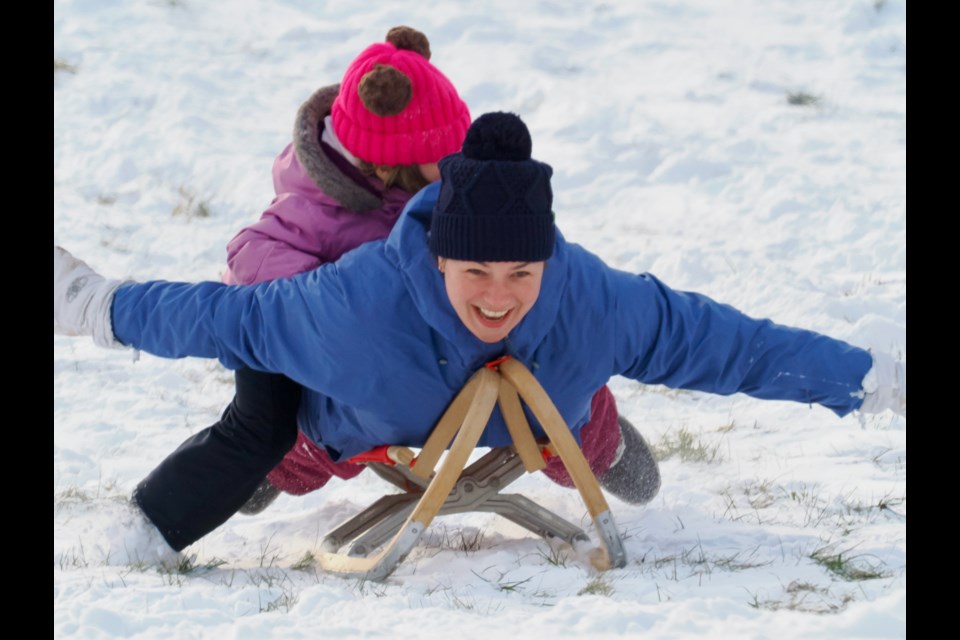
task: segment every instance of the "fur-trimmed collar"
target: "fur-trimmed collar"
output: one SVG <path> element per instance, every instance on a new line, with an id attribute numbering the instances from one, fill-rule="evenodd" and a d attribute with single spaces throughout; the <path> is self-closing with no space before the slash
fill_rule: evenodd
<path id="1" fill-rule="evenodd" d="M 320 132 L 324 118 L 331 113 L 332 104 L 338 93 L 339 85 L 330 85 L 317 90 L 300 107 L 296 116 L 293 134 L 293 145 L 298 160 L 312 181 L 324 192 L 352 211 L 364 212 L 383 208 L 383 200 L 345 172 L 327 156 L 320 144 Z M 357 172 L 358 177 L 365 179 Z"/>

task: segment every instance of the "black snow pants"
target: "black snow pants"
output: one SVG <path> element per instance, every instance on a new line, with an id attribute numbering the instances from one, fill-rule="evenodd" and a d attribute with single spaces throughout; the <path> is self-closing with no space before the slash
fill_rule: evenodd
<path id="1" fill-rule="evenodd" d="M 188 438 L 140 483 L 132 497 L 152 523 L 156 526 L 173 549 L 179 551 L 220 526 L 243 506 L 268 473 L 277 465 L 296 442 L 298 428 L 296 419 L 301 393 L 300 385 L 282 375 L 258 372 L 250 369 L 242 369 L 235 372 L 236 394 L 218 422 Z"/>

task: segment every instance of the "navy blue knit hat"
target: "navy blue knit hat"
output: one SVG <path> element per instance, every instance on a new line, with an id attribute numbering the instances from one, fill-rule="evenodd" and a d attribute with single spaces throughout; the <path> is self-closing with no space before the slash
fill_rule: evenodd
<path id="1" fill-rule="evenodd" d="M 532 141 L 527 126 L 513 113 L 494 112 L 481 115 L 468 129 L 461 152 L 443 158 L 439 164 L 442 182 L 432 218 L 429 247 L 434 255 L 459 260 L 482 262 L 533 262 L 547 260 L 553 253 L 555 235 L 551 185 L 552 167 L 531 158 Z"/>

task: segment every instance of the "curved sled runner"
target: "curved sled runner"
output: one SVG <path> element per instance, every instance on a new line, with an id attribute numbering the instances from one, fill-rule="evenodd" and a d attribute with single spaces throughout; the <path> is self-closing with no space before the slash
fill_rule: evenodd
<path id="1" fill-rule="evenodd" d="M 525 497 L 515 494 L 501 494 L 500 490 L 526 472 L 543 469 L 545 451 L 560 456 L 592 517 L 601 544 L 589 553 L 594 567 L 603 570 L 626 565 L 626 555 L 608 504 L 575 439 L 544 390 L 529 371 L 516 360 L 505 358 L 488 364 L 473 375 L 445 412 L 417 457 L 403 447 L 382 447 L 383 458 L 367 458 L 370 468 L 407 493 L 385 496 L 329 533 L 321 543 L 317 558 L 319 566 L 330 573 L 381 581 L 409 554 L 435 516 L 468 511 L 492 511 L 542 536 L 560 538 L 574 546 L 586 544 L 591 538 L 581 529 Z M 495 448 L 465 469 L 466 462 L 476 446 L 497 401 L 514 443 L 511 447 Z M 537 445 L 522 408 L 521 397 L 542 426 L 551 444 Z M 448 454 L 435 473 L 436 464 L 446 449 Z"/>

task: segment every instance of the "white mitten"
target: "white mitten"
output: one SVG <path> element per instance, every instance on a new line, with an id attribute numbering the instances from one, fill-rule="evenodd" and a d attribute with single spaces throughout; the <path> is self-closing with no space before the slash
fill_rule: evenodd
<path id="1" fill-rule="evenodd" d="M 113 333 L 110 313 L 114 293 L 123 281 L 105 279 L 83 262 L 75 257 L 63 248 L 54 246 L 54 333 L 73 336 L 90 335 L 99 347 L 123 348 L 123 344 L 117 341 Z"/>
<path id="2" fill-rule="evenodd" d="M 865 413 L 880 413 L 887 408 L 902 416 L 906 417 L 906 363 L 894 361 L 892 357 L 885 353 L 871 351 L 873 358 L 873 365 L 864 378 L 862 385 L 865 395 L 860 410 Z"/>

